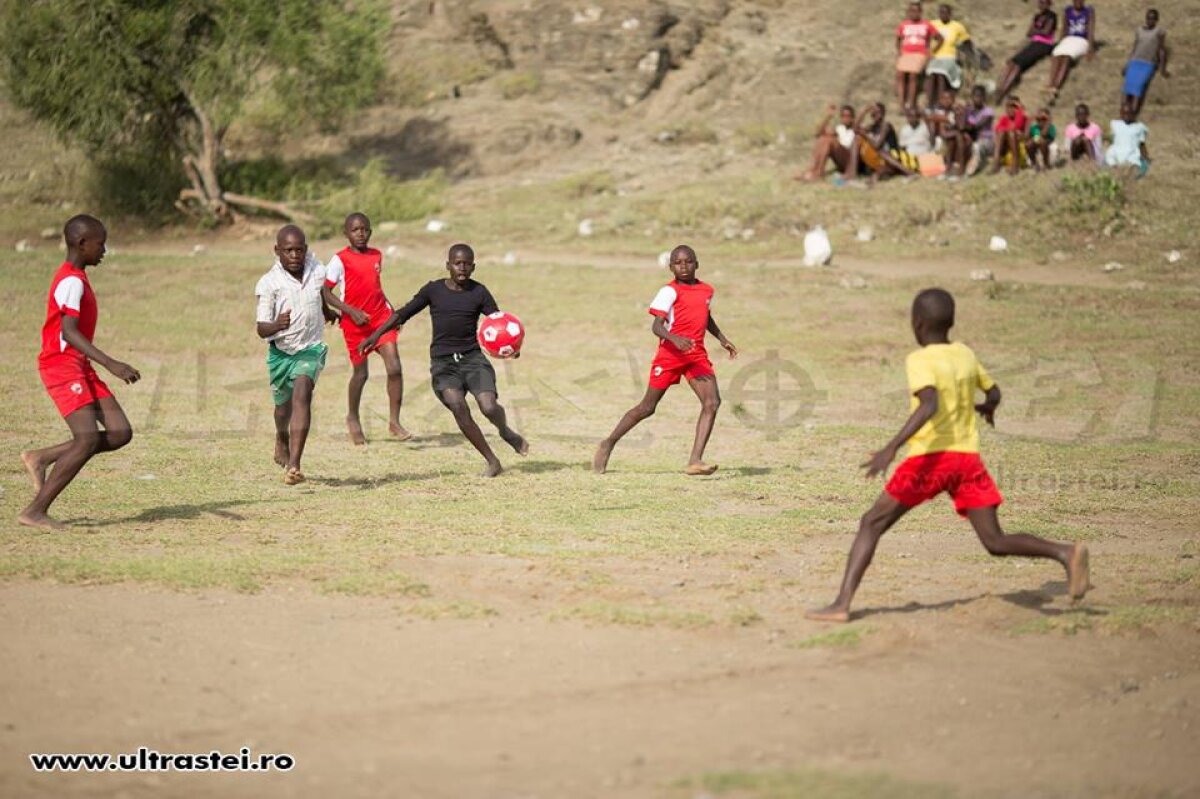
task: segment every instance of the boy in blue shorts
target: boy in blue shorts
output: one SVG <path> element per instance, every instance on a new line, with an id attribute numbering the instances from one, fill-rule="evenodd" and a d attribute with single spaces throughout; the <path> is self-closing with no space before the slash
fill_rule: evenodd
<path id="1" fill-rule="evenodd" d="M 862 517 L 838 596 L 830 606 L 804 614 L 808 618 L 821 621 L 849 622 L 851 600 L 883 534 L 911 509 L 945 491 L 952 497 L 957 512 L 969 520 L 985 549 L 994 556 L 1023 556 L 1056 560 L 1066 568 L 1071 599 L 1081 599 L 1089 588 L 1088 549 L 1082 544 L 1055 543 L 1027 534 L 1005 534 L 998 523 L 997 508 L 1003 499 L 979 456 L 976 411 L 991 425 L 1001 397 L 1000 390 L 967 346 L 947 339 L 954 322 L 955 305 L 951 294 L 935 287 L 918 293 L 912 305 L 912 329 L 921 348 L 909 354 L 905 363 L 913 411 L 897 435 L 864 464 L 869 479 L 886 471 L 904 442 L 909 443 L 908 457 L 902 462 L 871 509 Z M 985 402 L 975 405 L 975 390 L 985 391 Z"/>

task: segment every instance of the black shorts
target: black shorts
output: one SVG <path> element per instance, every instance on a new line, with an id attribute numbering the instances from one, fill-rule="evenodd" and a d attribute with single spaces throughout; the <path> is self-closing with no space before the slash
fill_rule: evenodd
<path id="1" fill-rule="evenodd" d="M 1012 57 L 1011 62 L 1017 66 L 1022 73 L 1028 70 L 1045 58 L 1051 55 L 1055 45 L 1034 41 L 1030 41 L 1025 47 Z"/>
<path id="2" fill-rule="evenodd" d="M 430 370 L 433 390 L 440 400 L 442 392 L 447 389 L 457 389 L 477 396 L 481 393 L 490 392 L 498 395 L 495 371 L 489 359 L 479 350 L 465 353 L 432 357 Z"/>

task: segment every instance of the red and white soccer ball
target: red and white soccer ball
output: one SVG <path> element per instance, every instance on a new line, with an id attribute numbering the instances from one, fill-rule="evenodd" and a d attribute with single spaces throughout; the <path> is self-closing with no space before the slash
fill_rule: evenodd
<path id="1" fill-rule="evenodd" d="M 503 359 L 515 357 L 520 351 L 525 334 L 525 329 L 517 317 L 506 312 L 498 311 L 485 317 L 478 330 L 477 336 L 479 344 L 490 355 Z"/>

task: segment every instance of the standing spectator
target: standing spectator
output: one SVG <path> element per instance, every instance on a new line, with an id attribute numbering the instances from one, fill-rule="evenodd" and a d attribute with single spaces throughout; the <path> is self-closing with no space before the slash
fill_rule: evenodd
<path id="1" fill-rule="evenodd" d="M 896 28 L 896 43 L 897 53 L 895 87 L 897 98 L 902 108 L 914 107 L 920 86 L 920 78 L 929 59 L 931 47 L 936 50 L 942 46 L 942 37 L 932 23 L 922 18 L 920 2 L 913 2 L 908 5 L 906 18 Z"/>
<path id="2" fill-rule="evenodd" d="M 949 90 L 955 95 L 962 84 L 962 71 L 959 64 L 958 56 L 960 49 L 966 56 L 973 56 L 973 47 L 968 30 L 962 22 L 952 19 L 952 8 L 947 4 L 941 4 L 938 10 L 939 19 L 932 23 L 942 39 L 942 43 L 933 53 L 926 71 L 927 76 L 925 90 L 927 98 L 940 97 L 942 92 Z"/>
<path id="3" fill-rule="evenodd" d="M 1148 135 L 1148 128 L 1138 120 L 1133 106 L 1127 103 L 1121 109 L 1122 119 L 1112 120 L 1110 124 L 1112 143 L 1106 152 L 1105 163 L 1111 167 L 1132 167 L 1136 169 L 1140 178 L 1146 173 L 1151 162 L 1145 143 Z"/>
<path id="4" fill-rule="evenodd" d="M 1082 58 L 1093 59 L 1095 50 L 1095 36 L 1096 14 L 1093 6 L 1085 5 L 1085 0 L 1072 0 L 1072 4 L 1065 8 L 1063 16 L 1064 25 L 1063 36 L 1052 52 L 1052 60 L 1048 87 L 1050 104 L 1056 102 L 1060 91 L 1074 64 Z"/>
<path id="5" fill-rule="evenodd" d="M 1159 15 L 1157 9 L 1151 9 L 1146 12 L 1145 25 L 1136 31 L 1133 45 L 1127 63 L 1121 72 L 1124 78 L 1122 102 L 1131 106 L 1135 117 L 1139 115 L 1150 83 L 1156 72 L 1161 71 L 1164 78 L 1170 78 L 1167 66 L 1169 51 L 1166 45 L 1166 31 L 1158 27 Z"/>
<path id="6" fill-rule="evenodd" d="M 1033 18 L 1027 33 L 1028 43 L 1010 59 L 995 98 L 997 104 L 1001 103 L 1015 85 L 1019 77 L 1053 52 L 1057 27 L 1057 15 L 1051 9 L 1051 0 L 1038 0 L 1038 9 Z"/>
<path id="7" fill-rule="evenodd" d="M 975 86 L 972 90 L 971 100 L 966 109 L 962 129 L 972 141 L 972 154 L 967 167 L 967 174 L 972 175 L 976 174 L 980 168 L 995 152 L 995 141 L 993 127 L 996 112 L 986 102 L 986 90 L 981 86 Z"/>
<path id="8" fill-rule="evenodd" d="M 1102 143 L 1102 130 L 1100 126 L 1090 120 L 1090 110 L 1088 105 L 1081 103 L 1076 106 L 1075 113 L 1075 121 L 1068 125 L 1064 132 L 1064 136 L 1071 161 L 1079 161 L 1089 157 L 1092 163 L 1098 165 L 1103 162 Z"/>

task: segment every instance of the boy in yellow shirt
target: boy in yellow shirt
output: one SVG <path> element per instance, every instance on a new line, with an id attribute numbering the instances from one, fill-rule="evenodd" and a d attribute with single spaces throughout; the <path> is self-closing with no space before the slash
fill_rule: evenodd
<path id="1" fill-rule="evenodd" d="M 1027 534 L 1005 534 L 998 523 L 997 508 L 1003 499 L 979 456 L 975 411 L 991 425 L 1002 393 L 967 346 L 947 339 L 954 322 L 954 300 L 948 292 L 935 288 L 918 292 L 912 307 L 912 327 L 920 348 L 907 356 L 906 369 L 913 411 L 897 435 L 864 464 L 869 479 L 886 471 L 901 446 L 908 441 L 908 456 L 900 465 L 871 509 L 863 516 L 849 558 L 839 594 L 830 606 L 806 613 L 807 618 L 823 621 L 849 622 L 851 600 L 883 534 L 912 508 L 946 490 L 954 502 L 956 511 L 969 520 L 989 554 L 1054 559 L 1066 567 L 1070 597 L 1078 600 L 1089 590 L 1088 549 L 1082 544 L 1055 543 Z M 975 390 L 985 391 L 985 402 L 975 405 Z"/>

